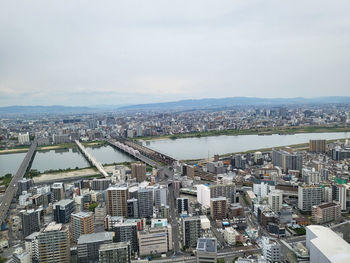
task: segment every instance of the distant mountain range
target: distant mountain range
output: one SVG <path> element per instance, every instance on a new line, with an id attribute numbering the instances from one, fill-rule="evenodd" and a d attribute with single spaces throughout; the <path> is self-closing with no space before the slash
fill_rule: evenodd
<path id="1" fill-rule="evenodd" d="M 120 110 L 124 111 L 135 110 L 149 110 L 186 109 L 228 107 L 236 106 L 263 105 L 284 105 L 307 104 L 350 103 L 350 97 L 345 97 L 334 96 L 330 97 L 306 98 L 301 97 L 293 98 L 266 98 L 244 97 L 212 98 L 199 99 L 183 100 L 170 102 L 158 103 L 142 104 L 122 106 L 118 105 L 101 105 L 90 107 L 74 107 L 57 105 L 49 106 L 16 106 L 0 107 L 0 114 L 57 114 L 80 113 L 88 113 L 100 111 L 116 111 Z"/>
<path id="2" fill-rule="evenodd" d="M 334 97 L 302 98 L 304 97 L 290 98 L 266 98 L 244 97 L 213 98 L 202 99 L 192 100 L 183 100 L 171 102 L 144 104 L 124 106 L 119 108 L 120 110 L 157 109 L 169 109 L 192 108 L 222 107 L 238 106 L 249 105 L 278 105 L 313 104 L 343 103 L 350 103 L 350 97 L 338 97 L 332 96 Z"/>

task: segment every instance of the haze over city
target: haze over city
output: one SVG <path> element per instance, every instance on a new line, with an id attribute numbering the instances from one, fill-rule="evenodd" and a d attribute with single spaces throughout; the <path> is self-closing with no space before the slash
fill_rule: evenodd
<path id="1" fill-rule="evenodd" d="M 350 38 L 349 1 L 233 1 L 229 0 L 209 1 L 164 1 L 160 0 L 138 1 L 39 1 L 1 1 L 0 9 L 0 105 L 68 105 L 81 106 L 107 104 L 117 105 L 171 101 L 183 99 L 243 96 L 254 97 L 282 97 L 349 96 Z"/>
<path id="2" fill-rule="evenodd" d="M 2 0 L 0 4 L 0 263 L 260 263 L 350 263 L 350 73 L 350 1 L 240 0 L 143 0 L 112 1 L 72 0 L 50 1 L 46 0 L 18 1 Z"/>

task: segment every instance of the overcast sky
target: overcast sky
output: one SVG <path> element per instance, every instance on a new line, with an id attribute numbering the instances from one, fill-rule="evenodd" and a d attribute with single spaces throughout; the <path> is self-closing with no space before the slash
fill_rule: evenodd
<path id="1" fill-rule="evenodd" d="M 325 1 L 319 0 L 278 0 L 274 1 L 262 0 L 138 0 L 113 1 L 65 0 L 56 1 L 52 0 L 1 0 L 0 5 L 0 106 L 17 105 L 91 105 L 144 103 L 196 98 L 240 96 L 261 97 L 309 97 L 335 95 L 350 96 L 350 0 Z"/>

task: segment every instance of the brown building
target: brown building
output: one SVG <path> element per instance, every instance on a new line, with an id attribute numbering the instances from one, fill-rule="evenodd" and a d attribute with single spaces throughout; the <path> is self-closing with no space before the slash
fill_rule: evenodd
<path id="1" fill-rule="evenodd" d="M 309 143 L 309 150 L 310 152 L 323 153 L 326 151 L 326 140 L 310 140 Z"/>
<path id="2" fill-rule="evenodd" d="M 53 222 L 40 232 L 37 238 L 38 242 L 38 261 L 41 262 L 54 263 L 58 262 L 63 263 L 70 263 L 70 250 L 69 233 L 68 228 L 61 224 L 57 224 Z"/>
<path id="3" fill-rule="evenodd" d="M 215 198 L 211 198 L 210 203 L 210 214 L 213 220 L 221 220 L 226 218 L 227 210 L 227 201 L 225 197 L 219 197 Z"/>
<path id="4" fill-rule="evenodd" d="M 339 205 L 334 203 L 326 203 L 315 206 L 312 207 L 312 218 L 316 223 L 320 223 L 320 224 L 336 220 L 340 218 L 341 216 L 341 209 Z"/>
<path id="5" fill-rule="evenodd" d="M 120 216 L 127 217 L 127 208 L 128 192 L 128 188 L 126 187 L 120 187 L 112 186 L 114 187 L 109 187 L 107 190 L 107 214 L 113 216 Z"/>
<path id="6" fill-rule="evenodd" d="M 261 215 L 261 225 L 265 228 L 267 228 L 268 224 L 271 223 L 278 223 L 278 219 L 277 215 L 273 212 L 269 211 L 264 211 Z"/>
<path id="7" fill-rule="evenodd" d="M 230 218 L 244 216 L 244 210 L 243 206 L 238 203 L 234 203 L 233 205 L 232 203 L 228 209 L 228 217 Z"/>
<path id="8" fill-rule="evenodd" d="M 80 236 L 81 235 L 94 233 L 94 214 L 90 212 L 81 212 L 77 213 L 71 214 L 71 231 L 72 235 L 71 236 L 74 243 L 75 241 L 75 244 Z"/>
<path id="9" fill-rule="evenodd" d="M 132 176 L 137 179 L 135 180 L 138 182 L 143 182 L 146 178 L 146 164 L 138 162 L 139 163 L 132 163 L 131 166 Z"/>

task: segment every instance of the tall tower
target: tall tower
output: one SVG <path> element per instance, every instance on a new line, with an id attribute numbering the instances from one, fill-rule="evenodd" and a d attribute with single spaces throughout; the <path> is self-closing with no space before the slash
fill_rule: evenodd
<path id="1" fill-rule="evenodd" d="M 120 216 L 127 217 L 127 208 L 128 192 L 128 188 L 126 187 L 118 187 L 112 186 L 114 187 L 109 187 L 107 190 L 107 213 L 112 216 Z"/>

